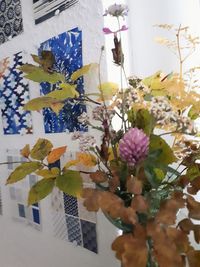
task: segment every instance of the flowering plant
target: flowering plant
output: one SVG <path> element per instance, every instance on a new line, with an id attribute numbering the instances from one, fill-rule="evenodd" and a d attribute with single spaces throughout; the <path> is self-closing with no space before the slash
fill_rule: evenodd
<path id="1" fill-rule="evenodd" d="M 94 68 L 98 68 L 100 77 L 100 65 L 90 64 L 83 67 L 67 78 L 61 73 L 54 72 L 54 55 L 49 51 L 43 51 L 40 57 L 33 55 L 33 60 L 40 65 L 25 64 L 20 68 L 30 80 L 37 82 L 45 81 L 56 85 L 57 89 L 46 95 L 29 101 L 23 108 L 27 110 L 40 110 L 44 108 L 50 108 L 58 114 L 67 101 L 92 105 L 92 120 L 85 112 L 77 119 L 84 126 L 101 132 L 101 142 L 99 146 L 93 136 L 86 133 L 74 132 L 72 139 L 80 141 L 80 150 L 76 158 L 66 163 L 62 170 L 53 165 L 66 152 L 66 146 L 55 148 L 49 140 L 40 138 L 31 150 L 28 144 L 21 150 L 21 154 L 26 160 L 11 173 L 7 180 L 8 184 L 20 181 L 33 172 L 42 177 L 31 189 L 29 193 L 28 203 L 32 204 L 46 197 L 56 185 L 62 191 L 75 196 L 81 196 L 84 200 L 85 207 L 90 211 L 97 211 L 101 209 L 110 222 L 123 231 L 114 241 L 112 247 L 124 267 L 182 267 L 188 265 L 192 267 L 198 267 L 200 260 L 200 252 L 193 247 L 188 235 L 192 232 L 196 243 L 200 243 L 200 226 L 197 222 L 200 218 L 200 204 L 196 199 L 196 195 L 200 189 L 200 147 L 197 140 L 198 132 L 194 123 L 199 116 L 200 106 L 200 96 L 196 89 L 198 85 L 194 75 L 200 68 L 193 68 L 184 73 L 183 66 L 186 59 L 193 53 L 199 41 L 188 33 L 188 27 L 175 27 L 171 25 L 157 25 L 167 30 L 175 31 L 176 39 L 172 41 L 160 38 L 159 42 L 168 46 L 178 57 L 180 65 L 180 73 L 164 74 L 160 71 L 147 78 L 130 77 L 126 88 L 120 88 L 117 84 L 108 82 L 99 84 L 97 93 L 80 95 L 76 90 L 77 81 L 81 76 L 86 75 Z M 120 20 L 129 13 L 127 6 L 114 4 L 104 13 L 116 18 L 120 27 L 115 31 L 104 28 L 105 33 L 114 35 L 114 47 L 112 51 L 114 63 L 119 67 L 121 74 L 125 73 L 124 66 L 124 56 L 121 43 L 121 35 L 123 31 L 128 29 L 125 25 L 121 27 Z M 92 181 L 96 184 L 96 188 L 82 188 L 81 172 L 89 174 Z M 74 170 L 75 165 L 93 167 L 93 171 Z M 119 129 L 115 127 L 113 120 L 117 116 Z M 167 142 L 165 137 L 170 137 L 173 142 Z M 183 38 L 183 46 L 180 44 Z"/>

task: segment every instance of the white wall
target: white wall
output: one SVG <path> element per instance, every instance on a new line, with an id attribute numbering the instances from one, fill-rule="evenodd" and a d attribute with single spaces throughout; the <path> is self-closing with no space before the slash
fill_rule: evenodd
<path id="1" fill-rule="evenodd" d="M 141 1 L 133 0 L 127 0 L 130 10 L 129 18 L 131 41 L 131 70 L 135 75 L 142 76 L 151 75 L 158 70 L 162 70 L 165 72 L 170 72 L 173 70 L 178 70 L 178 65 L 175 56 L 164 47 L 154 42 L 155 37 L 160 36 L 167 37 L 167 32 L 164 30 L 160 30 L 152 26 L 156 24 L 173 24 L 178 27 L 179 25 L 191 27 L 191 32 L 195 35 L 200 35 L 200 30 L 199 26 L 200 20 L 200 9 L 199 0 L 169 0 L 165 1 L 157 0 L 139 0 Z M 200 59 L 199 47 L 197 52 L 191 59 L 189 65 L 199 65 Z"/>
<path id="2" fill-rule="evenodd" d="M 114 267 L 118 266 L 110 247 L 113 239 L 116 234 L 116 230 L 107 222 L 101 214 L 98 214 L 97 228 L 99 251 L 98 255 L 88 251 L 80 247 L 75 247 L 70 243 L 58 240 L 52 236 L 52 227 L 50 221 L 49 200 L 47 199 L 41 202 L 42 220 L 42 232 L 36 231 L 30 227 L 13 221 L 10 216 L 10 210 L 8 198 L 8 188 L 2 184 L 3 206 L 3 216 L 0 216 L 0 263 L 1 267 L 66 267 L 64 266 L 73 267 L 83 266 L 100 267 L 105 266 Z M 104 37 L 102 33 L 103 22 L 101 1 L 97 0 L 80 0 L 80 3 L 62 13 L 58 16 L 50 19 L 36 26 L 34 24 L 32 5 L 32 0 L 22 0 L 22 5 L 24 28 L 24 33 L 10 41 L 0 46 L 0 55 L 1 59 L 17 52 L 25 50 L 29 53 L 37 53 L 37 49 L 40 43 L 56 35 L 78 26 L 83 32 L 83 63 L 98 62 L 100 53 L 100 49 L 104 42 Z M 33 144 L 40 137 L 45 137 L 51 139 L 55 146 L 58 146 L 67 144 L 69 150 L 76 150 L 76 146 L 70 140 L 70 135 L 65 133 L 57 134 L 52 134 L 45 136 L 43 128 L 43 122 L 41 114 L 34 112 L 33 116 L 34 134 L 27 136 L 3 136 L 1 121 L 0 124 L 0 146 L 1 150 L 0 155 L 0 162 L 5 161 L 5 149 L 12 148 L 20 149 L 27 143 Z M 31 97 L 39 96 L 39 89 L 37 85 L 33 83 L 31 85 Z M 6 177 L 6 167 L 0 165 L 0 171 L 1 183 L 4 184 Z M 93 88 L 88 88 L 85 90 L 93 90 Z M 105 73 L 104 67 L 102 72 Z M 86 88 L 88 83 L 86 80 Z"/>

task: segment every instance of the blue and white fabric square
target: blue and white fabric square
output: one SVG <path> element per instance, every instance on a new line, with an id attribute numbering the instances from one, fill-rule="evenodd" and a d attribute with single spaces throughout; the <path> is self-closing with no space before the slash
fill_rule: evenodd
<path id="1" fill-rule="evenodd" d="M 55 57 L 55 63 L 53 67 L 55 71 L 59 72 L 65 75 L 67 81 L 70 77 L 73 72 L 82 67 L 82 32 L 77 28 L 69 31 L 61 34 L 48 40 L 41 44 L 39 51 L 39 56 L 42 50 L 52 51 Z M 65 105 L 62 109 L 58 115 L 49 108 L 44 109 L 43 113 L 44 117 L 44 121 L 45 133 L 59 133 L 64 132 L 83 131 L 87 130 L 85 126 L 78 121 L 78 117 L 84 112 L 86 111 L 85 105 L 80 103 L 75 103 L 71 98 Z M 41 83 L 41 92 L 43 95 L 47 94 L 52 91 L 59 88 L 59 84 L 52 85 L 48 83 Z M 77 90 L 81 95 L 84 91 L 83 78 L 79 78 L 77 82 Z"/>
<path id="2" fill-rule="evenodd" d="M 19 35 L 19 34 L 23 32 L 22 13 L 20 0 L 0 0 L 0 44 L 2 44 L 14 37 Z"/>
<path id="3" fill-rule="evenodd" d="M 23 110 L 23 106 L 29 101 L 29 85 L 27 81 L 23 77 L 23 73 L 18 69 L 24 62 L 24 53 L 20 52 L 10 57 L 0 61 L 0 65 L 2 66 L 2 70 L 0 78 L 0 105 L 2 120 L 3 127 L 3 131 L 5 135 L 18 134 L 32 134 L 32 122 L 31 113 L 27 111 Z"/>

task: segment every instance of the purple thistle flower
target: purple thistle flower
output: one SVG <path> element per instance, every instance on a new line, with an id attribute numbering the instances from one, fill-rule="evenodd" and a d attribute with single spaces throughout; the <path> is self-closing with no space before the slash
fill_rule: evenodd
<path id="1" fill-rule="evenodd" d="M 141 130 L 137 128 L 130 128 L 128 132 L 124 134 L 123 138 L 120 140 L 119 145 L 119 151 L 121 159 L 127 162 L 130 166 L 134 166 L 141 161 L 144 160 L 148 153 L 149 145 L 149 137 Z"/>

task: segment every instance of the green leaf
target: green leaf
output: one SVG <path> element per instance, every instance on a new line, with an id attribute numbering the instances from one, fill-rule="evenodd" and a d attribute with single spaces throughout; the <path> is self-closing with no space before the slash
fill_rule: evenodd
<path id="1" fill-rule="evenodd" d="M 86 65 L 76 71 L 72 74 L 71 79 L 73 81 L 75 81 L 80 77 L 84 75 L 89 72 L 90 68 L 95 65 L 97 65 L 92 63 L 87 65 Z"/>
<path id="2" fill-rule="evenodd" d="M 56 180 L 56 184 L 59 189 L 64 192 L 68 194 L 76 197 L 81 195 L 80 194 L 82 189 L 82 179 L 80 173 L 77 171 L 67 170 L 64 174 L 57 177 Z"/>
<path id="3" fill-rule="evenodd" d="M 47 108 L 52 106 L 53 105 L 58 103 L 58 100 L 54 99 L 50 97 L 42 96 L 44 97 L 41 97 L 35 98 L 31 100 L 26 104 L 25 104 L 23 108 L 24 108 L 24 110 L 34 111 L 38 111 L 44 108 Z"/>
<path id="4" fill-rule="evenodd" d="M 158 163 L 162 164 L 166 164 L 167 165 L 177 161 L 176 157 L 174 155 L 173 151 L 170 147 L 166 142 L 166 141 L 159 136 L 155 135 L 152 134 L 150 137 L 150 145 L 149 149 L 150 153 L 157 150 L 161 150 L 161 152 L 159 156 L 157 158 L 155 162 Z"/>
<path id="5" fill-rule="evenodd" d="M 144 109 L 135 110 L 133 107 L 128 113 L 128 119 L 129 121 L 132 125 L 132 127 L 136 127 L 143 130 L 147 135 L 150 135 L 152 133 L 155 126 L 155 120 L 153 116 L 153 115 L 150 114 L 148 110 Z"/>
<path id="6" fill-rule="evenodd" d="M 160 182 L 164 179 L 165 175 L 165 173 L 160 169 L 154 167 L 154 166 L 147 164 L 145 164 L 144 169 L 145 174 L 149 182 L 153 188 L 157 188 L 160 184 Z"/>
<path id="7" fill-rule="evenodd" d="M 19 70 L 27 74 L 32 72 L 35 71 L 35 68 L 39 68 L 38 67 L 32 64 L 23 64 L 22 66 L 18 67 Z"/>
<path id="8" fill-rule="evenodd" d="M 25 177 L 33 172 L 34 172 L 39 169 L 42 168 L 42 164 L 39 162 L 35 162 L 36 161 L 32 162 L 25 162 L 23 163 L 14 170 L 9 176 L 7 180 L 6 184 L 10 184 L 15 183 L 25 178 Z"/>
<path id="9" fill-rule="evenodd" d="M 189 166 L 187 170 L 186 175 L 191 181 L 200 176 L 200 172 L 199 165 L 197 164 L 193 164 Z"/>
<path id="10" fill-rule="evenodd" d="M 77 91 L 75 90 L 76 86 L 75 85 L 71 85 L 66 83 L 62 83 L 61 85 L 60 83 L 60 88 L 62 89 L 58 90 L 55 90 L 44 96 L 49 97 L 59 100 L 64 100 L 68 98 L 73 98 L 78 96 L 79 95 Z"/>
<path id="11" fill-rule="evenodd" d="M 200 112 L 200 101 L 198 101 L 198 102 L 192 105 L 192 107 L 191 107 L 189 112 L 188 115 L 192 120 L 197 120 L 195 119 L 199 118 Z"/>
<path id="12" fill-rule="evenodd" d="M 24 77 L 35 82 L 41 83 L 42 82 L 48 82 L 54 84 L 61 81 L 64 82 L 65 82 L 65 76 L 62 74 L 54 72 L 53 73 L 49 73 L 46 71 L 41 67 L 32 65 L 33 64 L 26 64 L 18 68 L 22 71 L 27 74 Z"/>
<path id="13" fill-rule="evenodd" d="M 31 188 L 31 190 L 29 192 L 28 201 L 28 205 L 31 205 L 36 203 L 44 198 L 51 193 L 54 187 L 55 181 L 54 179 L 43 179 L 39 181 Z"/>
<path id="14" fill-rule="evenodd" d="M 32 149 L 30 153 L 30 156 L 34 159 L 39 160 L 43 160 L 50 152 L 53 147 L 52 143 L 49 140 L 40 138 L 37 142 Z"/>

